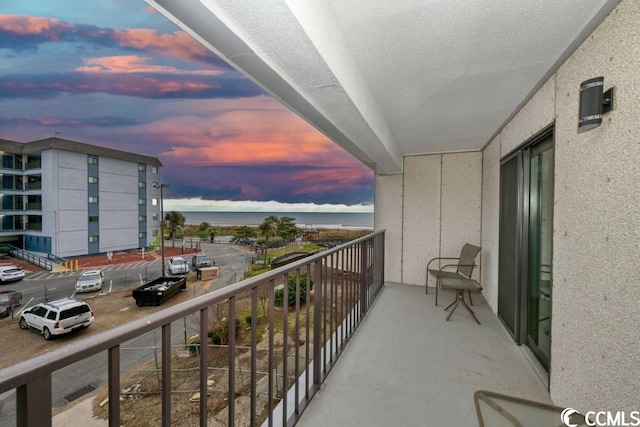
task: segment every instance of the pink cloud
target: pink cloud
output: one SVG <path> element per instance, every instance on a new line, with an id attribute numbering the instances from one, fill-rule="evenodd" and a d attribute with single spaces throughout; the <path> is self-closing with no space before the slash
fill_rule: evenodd
<path id="1" fill-rule="evenodd" d="M 57 19 L 38 17 L 7 15 L 0 15 L 0 28 L 6 31 L 14 33 L 18 35 L 28 35 L 33 34 L 44 35 L 53 40 L 59 40 L 58 32 L 72 30 L 75 26 L 71 24 L 63 22 Z"/>
<path id="2" fill-rule="evenodd" d="M 221 75 L 222 71 L 210 70 L 183 70 L 168 66 L 150 65 L 151 59 L 149 58 L 132 55 L 124 55 L 120 56 L 115 56 L 83 59 L 85 66 L 76 68 L 75 71 L 81 72 L 92 73 L 110 72 L 117 73 L 157 73 L 168 74 L 191 75 L 209 75 L 214 76 Z"/>

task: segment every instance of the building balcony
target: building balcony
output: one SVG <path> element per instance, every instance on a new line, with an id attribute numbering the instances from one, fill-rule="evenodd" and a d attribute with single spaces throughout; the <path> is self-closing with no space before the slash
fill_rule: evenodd
<path id="1" fill-rule="evenodd" d="M 280 426 L 286 416 L 289 425 L 396 425 L 421 425 L 428 419 L 435 425 L 473 426 L 477 424 L 472 394 L 478 390 L 488 390 L 549 403 L 549 394 L 480 294 L 474 296 L 474 309 L 482 324 L 478 325 L 461 306 L 447 322 L 443 302 L 454 295 L 443 293 L 439 307 L 434 307 L 434 296 L 418 286 L 384 283 L 384 231 L 372 235 L 208 294 L 102 333 L 99 340 L 89 337 L 48 353 L 0 370 L 0 394 L 15 390 L 14 406 L 18 425 L 52 425 L 50 403 L 35 396 L 51 395 L 52 376 L 55 371 L 102 352 L 108 353 L 109 425 L 120 425 L 120 349 L 129 339 L 158 329 L 162 337 L 159 352 L 162 356 L 158 411 L 162 411 L 163 425 L 171 425 L 172 413 L 171 396 L 179 392 L 173 388 L 171 379 L 184 374 L 174 370 L 172 358 L 171 323 L 190 316 L 191 321 L 199 320 L 199 342 L 207 342 L 212 310 L 222 310 L 229 331 L 225 372 L 221 378 L 216 378 L 216 393 L 209 389 L 208 380 L 220 370 L 207 362 L 208 347 L 196 348 L 198 366 L 203 366 L 193 387 L 200 390 L 200 396 L 225 396 L 225 409 L 213 414 L 206 398 L 194 406 L 201 425 L 210 424 L 214 418 L 223 424 L 238 425 L 248 420 L 255 426 L 269 420 Z M 250 335 L 240 346 L 235 337 L 238 323 L 228 319 L 251 317 Z M 288 282 L 280 299 L 299 300 L 291 305 L 278 308 L 276 286 Z M 302 290 L 312 282 L 313 291 L 303 295 Z M 258 347 L 258 339 L 267 345 L 266 351 Z M 4 402 L 5 411 L 13 404 Z"/>
<path id="2" fill-rule="evenodd" d="M 459 306 L 447 322 L 444 309 L 454 298 L 454 294 L 444 291 L 439 294 L 439 305 L 435 307 L 433 291 L 426 295 L 424 287 L 387 283 L 338 362 L 302 416 L 298 425 L 307 427 L 332 425 L 403 426 L 479 426 L 474 401 L 474 393 L 479 390 L 486 390 L 551 404 L 548 392 L 520 348 L 516 346 L 504 327 L 481 295 L 474 293 L 472 308 L 482 325 L 477 324 L 463 307 Z"/>

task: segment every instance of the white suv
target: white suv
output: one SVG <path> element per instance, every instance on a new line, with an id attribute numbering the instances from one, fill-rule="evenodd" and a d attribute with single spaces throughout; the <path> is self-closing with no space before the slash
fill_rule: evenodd
<path id="1" fill-rule="evenodd" d="M 32 308 L 24 311 L 21 315 L 19 323 L 20 328 L 26 330 L 33 328 L 41 332 L 44 338 L 48 340 L 55 336 L 71 332 L 76 329 L 85 328 L 91 325 L 94 320 L 94 314 L 90 307 L 87 303 L 68 298 L 58 300 L 44 303 L 39 303 Z"/>

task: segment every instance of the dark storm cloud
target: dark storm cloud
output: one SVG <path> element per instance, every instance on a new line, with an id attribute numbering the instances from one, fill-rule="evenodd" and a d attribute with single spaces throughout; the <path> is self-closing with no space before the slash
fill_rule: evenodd
<path id="1" fill-rule="evenodd" d="M 311 202 L 321 204 L 355 204 L 368 203 L 372 200 L 373 192 L 371 176 L 365 175 L 359 179 L 346 181 L 341 179 L 341 173 L 335 169 L 325 168 L 314 168 L 306 166 L 258 165 L 250 166 L 231 166 L 193 167 L 187 169 L 175 168 L 162 168 L 162 181 L 171 184 L 166 193 L 166 198 L 201 198 L 205 200 L 238 200 L 275 201 L 289 203 Z M 307 184 L 292 179 L 293 176 L 312 171 L 312 175 L 335 176 L 335 179 L 326 179 L 322 184 L 312 183 Z M 306 191 L 312 184 L 314 191 Z"/>
<path id="2" fill-rule="evenodd" d="M 71 119 L 59 117 L 40 118 L 10 117 L 0 116 L 0 126 L 13 127 L 60 127 L 64 126 L 83 127 L 112 127 L 116 128 L 136 125 L 141 124 L 137 121 L 129 118 L 110 116 L 94 117 L 79 119 Z"/>
<path id="3" fill-rule="evenodd" d="M 10 74 L 0 76 L 0 98 L 17 98 L 50 99 L 62 95 L 104 93 L 150 99 L 202 99 L 252 97 L 263 94 L 262 90 L 243 77 L 231 75 L 185 75 L 150 73 L 95 73 L 71 72 L 69 73 L 25 74 Z"/>

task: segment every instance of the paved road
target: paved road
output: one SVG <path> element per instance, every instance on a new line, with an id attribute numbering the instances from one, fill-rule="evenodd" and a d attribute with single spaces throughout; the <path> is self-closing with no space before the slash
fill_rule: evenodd
<path id="1" fill-rule="evenodd" d="M 87 387 L 100 387 L 107 383 L 107 353 L 101 353 L 54 373 L 52 379 L 53 407 L 65 406 L 69 401 L 65 398 Z M 23 309 L 42 301 L 74 296 L 74 287 L 77 277 L 81 272 L 56 273 L 46 272 L 31 273 L 22 281 L 3 286 L 7 289 L 14 289 L 23 292 Z M 234 245 L 207 244 L 203 242 L 202 250 L 213 259 L 220 269 L 218 278 L 212 285 L 212 290 L 227 286 L 243 279 L 244 273 L 250 264 L 254 254 Z M 133 287 L 159 276 L 161 271 L 161 260 L 115 265 L 103 268 L 106 279 L 105 292 L 126 287 Z M 121 371 L 130 371 L 138 365 L 155 357 L 160 340 L 160 332 L 156 331 L 135 339 L 121 346 Z M 13 427 L 15 423 L 15 394 L 11 392 L 0 396 L 0 427 Z M 172 323 L 172 343 L 182 343 L 185 336 L 194 335 L 198 330 L 197 320 L 187 319 Z M 190 262 L 190 255 L 185 257 Z"/>

